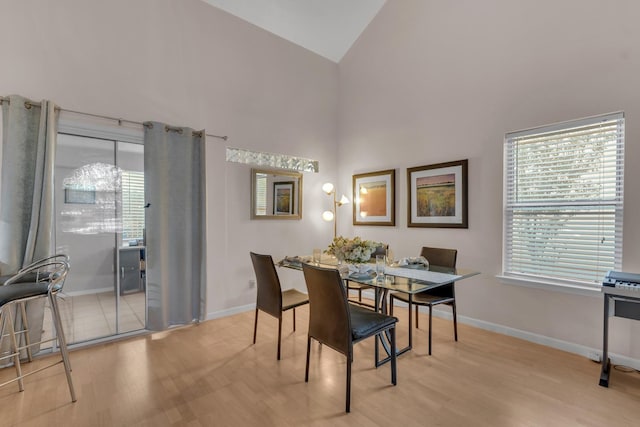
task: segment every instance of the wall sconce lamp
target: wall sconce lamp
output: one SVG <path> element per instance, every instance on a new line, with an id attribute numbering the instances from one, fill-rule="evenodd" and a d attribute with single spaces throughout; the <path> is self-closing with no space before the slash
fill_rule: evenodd
<path id="1" fill-rule="evenodd" d="M 337 207 L 344 205 L 349 203 L 349 199 L 343 194 L 339 200 L 337 200 L 336 191 L 334 185 L 331 183 L 326 183 L 322 185 L 322 190 L 328 195 L 333 195 L 333 203 L 332 210 L 324 211 L 322 215 L 323 220 L 328 221 L 326 222 L 334 221 L 334 240 L 337 236 L 337 224 L 336 211 Z"/>

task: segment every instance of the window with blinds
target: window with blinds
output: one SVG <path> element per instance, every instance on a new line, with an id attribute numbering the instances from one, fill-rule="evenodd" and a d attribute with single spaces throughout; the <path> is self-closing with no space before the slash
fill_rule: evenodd
<path id="1" fill-rule="evenodd" d="M 121 180 L 122 196 L 122 237 L 123 241 L 135 239 L 143 239 L 143 232 L 145 224 L 144 199 L 144 172 L 123 171 Z"/>
<path id="2" fill-rule="evenodd" d="M 600 284 L 607 270 L 620 270 L 622 257 L 624 136 L 624 113 L 616 113 L 508 134 L 505 137 L 505 186 L 504 255 L 503 262 L 504 276 L 574 282 Z"/>

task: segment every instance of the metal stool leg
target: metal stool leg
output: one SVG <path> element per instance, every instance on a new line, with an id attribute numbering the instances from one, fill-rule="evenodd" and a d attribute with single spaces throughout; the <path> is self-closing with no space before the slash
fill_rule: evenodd
<path id="1" fill-rule="evenodd" d="M 50 293 L 49 296 L 53 321 L 55 325 L 55 331 L 63 362 L 72 402 L 76 402 L 76 397 L 71 375 L 71 365 L 69 359 L 66 340 L 64 333 L 57 301 L 57 294 Z"/>
<path id="2" fill-rule="evenodd" d="M 8 381 L 0 385 L 4 385 L 17 380 L 20 393 L 24 390 L 23 378 L 19 353 L 20 353 L 15 333 L 13 317 L 11 312 L 12 304 L 6 304 L 2 309 L 2 328 L 0 329 L 1 337 L 9 336 L 10 342 L 10 347 L 9 354 L 5 358 L 13 357 L 14 367 L 16 371 L 16 378 Z M 8 332 L 4 332 L 7 330 L 8 328 Z"/>
<path id="3" fill-rule="evenodd" d="M 19 303 L 20 308 L 21 316 L 22 331 L 21 332 L 24 337 L 28 361 L 32 362 L 33 360 L 31 348 L 31 341 L 30 341 L 28 320 L 26 310 L 26 302 L 23 301 Z"/>

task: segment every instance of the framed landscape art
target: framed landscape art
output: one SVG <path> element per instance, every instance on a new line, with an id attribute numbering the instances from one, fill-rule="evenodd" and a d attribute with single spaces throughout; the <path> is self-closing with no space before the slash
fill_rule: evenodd
<path id="1" fill-rule="evenodd" d="M 395 170 L 387 170 L 382 171 L 353 175 L 353 225 L 395 226 Z"/>
<path id="2" fill-rule="evenodd" d="M 468 228 L 468 208 L 467 179 L 468 159 L 458 161 L 411 168 L 407 168 L 408 196 L 408 227 L 417 227 Z"/>

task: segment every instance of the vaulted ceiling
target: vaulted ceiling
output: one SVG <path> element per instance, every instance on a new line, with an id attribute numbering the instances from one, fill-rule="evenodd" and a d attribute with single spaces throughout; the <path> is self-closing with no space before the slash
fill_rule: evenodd
<path id="1" fill-rule="evenodd" d="M 329 59 L 335 62 L 339 62 L 387 0 L 202 0 L 214 6 Z"/>

